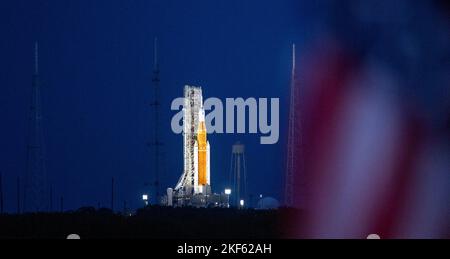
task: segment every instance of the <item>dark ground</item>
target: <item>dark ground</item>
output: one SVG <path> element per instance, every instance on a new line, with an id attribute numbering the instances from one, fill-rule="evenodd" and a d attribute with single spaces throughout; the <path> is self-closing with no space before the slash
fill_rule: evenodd
<path id="1" fill-rule="evenodd" d="M 284 237 L 287 229 L 282 227 L 284 219 L 288 216 L 298 212 L 291 209 L 283 209 L 268 211 L 253 210 L 219 209 L 172 208 L 158 207 L 150 207 L 137 211 L 135 215 L 129 216 L 114 214 L 108 209 L 98 209 L 87 207 L 73 212 L 11 215 L 0 215 L 0 238 L 65 238 L 70 234 L 75 233 L 84 238 L 152 238 L 174 239 L 231 238 L 251 239 L 256 238 L 279 238 Z"/>

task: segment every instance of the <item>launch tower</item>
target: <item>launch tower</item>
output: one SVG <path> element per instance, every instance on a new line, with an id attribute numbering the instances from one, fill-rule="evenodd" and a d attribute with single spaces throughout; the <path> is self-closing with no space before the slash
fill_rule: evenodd
<path id="1" fill-rule="evenodd" d="M 175 191 L 181 191 L 184 195 L 205 194 L 210 194 L 210 173 L 209 154 L 210 148 L 209 143 L 207 140 L 207 132 L 205 122 L 205 114 L 203 104 L 202 90 L 200 87 L 190 86 L 185 86 L 184 93 L 183 122 L 183 143 L 184 165 L 183 173 L 178 182 L 175 188 Z"/>
<path id="2" fill-rule="evenodd" d="M 184 167 L 183 172 L 175 188 L 168 188 L 166 199 L 169 206 L 186 206 L 204 207 L 213 205 L 220 206 L 222 197 L 217 194 L 213 194 L 211 190 L 210 171 L 210 145 L 207 136 L 207 130 L 205 122 L 205 112 L 203 106 L 202 88 L 193 86 L 185 86 L 184 91 L 183 122 L 183 149 Z"/>

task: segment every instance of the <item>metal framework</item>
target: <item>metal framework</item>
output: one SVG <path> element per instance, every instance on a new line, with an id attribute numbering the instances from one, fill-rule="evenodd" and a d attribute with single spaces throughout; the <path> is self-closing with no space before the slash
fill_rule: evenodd
<path id="1" fill-rule="evenodd" d="M 299 105 L 297 100 L 299 92 L 298 88 L 296 84 L 296 75 L 295 71 L 296 67 L 295 50 L 295 44 L 293 44 L 292 49 L 292 70 L 291 74 L 290 97 L 289 122 L 288 134 L 287 149 L 286 171 L 284 189 L 284 200 L 285 206 L 290 207 L 294 207 L 294 185 L 296 172 L 299 170 L 295 167 L 297 159 L 302 159 L 301 155 L 299 151 L 299 144 L 301 147 L 301 142 L 300 121 L 296 121 L 299 119 L 298 112 Z"/>
<path id="2" fill-rule="evenodd" d="M 181 188 L 185 195 L 193 194 L 195 185 L 196 166 L 195 161 L 195 149 L 197 133 L 197 129 L 199 124 L 199 112 L 202 106 L 203 101 L 202 94 L 202 89 L 199 87 L 189 86 L 185 86 L 184 93 L 183 122 L 183 143 L 184 165 L 184 171 L 175 189 L 176 191 L 180 190 Z"/>
<path id="3" fill-rule="evenodd" d="M 29 122 L 29 127 L 27 149 L 26 178 L 24 194 L 24 211 L 34 212 L 45 211 L 47 210 L 49 205 L 48 202 L 47 178 L 44 142 L 44 135 L 42 123 L 41 90 L 39 76 L 38 44 L 35 42 L 34 57 L 34 68 L 31 100 Z"/>

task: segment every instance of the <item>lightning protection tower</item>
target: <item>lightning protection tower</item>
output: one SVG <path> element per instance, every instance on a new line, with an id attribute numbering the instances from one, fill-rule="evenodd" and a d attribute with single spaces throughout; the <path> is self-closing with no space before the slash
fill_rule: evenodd
<path id="1" fill-rule="evenodd" d="M 26 180 L 24 192 L 24 204 L 23 209 L 27 212 L 35 212 L 46 211 L 48 208 L 48 190 L 46 184 L 46 178 L 47 180 L 44 142 L 43 122 L 41 96 L 41 89 L 39 77 L 38 43 L 36 41 L 34 51 L 34 70 L 32 82 L 32 91 L 29 112 L 29 117 L 27 149 L 26 174 Z"/>
<path id="2" fill-rule="evenodd" d="M 154 43 L 154 62 L 152 82 L 153 84 L 153 100 L 150 104 L 153 110 L 153 118 L 152 122 L 153 134 L 153 140 L 149 143 L 153 150 L 153 163 L 154 179 L 152 182 L 155 189 L 155 201 L 158 205 L 160 201 L 160 173 L 161 165 L 160 167 L 161 152 L 161 148 L 163 144 L 160 139 L 159 133 L 160 121 L 160 95 L 160 73 L 158 59 L 158 45 L 157 38 L 155 38 Z"/>
<path id="3" fill-rule="evenodd" d="M 289 121 L 288 130 L 286 169 L 284 188 L 284 204 L 288 207 L 295 207 L 295 201 L 294 196 L 300 190 L 296 190 L 295 187 L 302 188 L 305 186 L 296 186 L 295 183 L 298 182 L 296 178 L 301 173 L 303 164 L 302 147 L 301 123 L 300 116 L 299 91 L 296 80 L 296 71 L 295 44 L 292 44 L 292 69 L 291 73 L 290 96 Z"/>

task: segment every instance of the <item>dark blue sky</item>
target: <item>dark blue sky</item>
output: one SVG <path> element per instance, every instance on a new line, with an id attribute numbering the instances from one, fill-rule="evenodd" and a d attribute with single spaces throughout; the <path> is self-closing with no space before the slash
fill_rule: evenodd
<path id="1" fill-rule="evenodd" d="M 281 110 L 280 139 L 277 145 L 259 145 L 259 134 L 228 134 L 210 135 L 213 190 L 220 192 L 225 187 L 230 165 L 231 145 L 239 140 L 247 146 L 248 181 L 250 193 L 274 196 L 280 199 L 284 163 L 287 104 L 286 100 L 289 89 L 291 43 L 303 40 L 295 1 L 252 1 L 228 0 L 162 1 L 76 0 L 28 1 L 3 1 L 0 5 L 0 119 L 0 169 L 4 177 L 6 210 L 15 212 L 15 180 L 18 175 L 23 176 L 25 171 L 27 119 L 33 67 L 33 43 L 37 40 L 40 46 L 40 73 L 41 77 L 48 177 L 54 188 L 54 197 L 64 196 L 66 209 L 72 209 L 88 205 L 110 206 L 110 178 L 115 176 L 117 184 L 116 207 L 121 207 L 124 199 L 133 207 L 140 206 L 140 196 L 145 190 L 144 183 L 152 180 L 152 151 L 145 145 L 152 137 L 152 114 L 149 105 L 152 98 L 151 74 L 153 58 L 153 38 L 159 38 L 162 98 L 162 122 L 160 126 L 165 144 L 163 174 L 161 178 L 162 189 L 175 185 L 182 170 L 182 136 L 171 133 L 170 120 L 174 112 L 170 111 L 171 99 L 182 96 L 184 84 L 203 86 L 204 98 L 217 97 L 223 100 L 228 97 L 267 97 L 280 98 Z"/>

